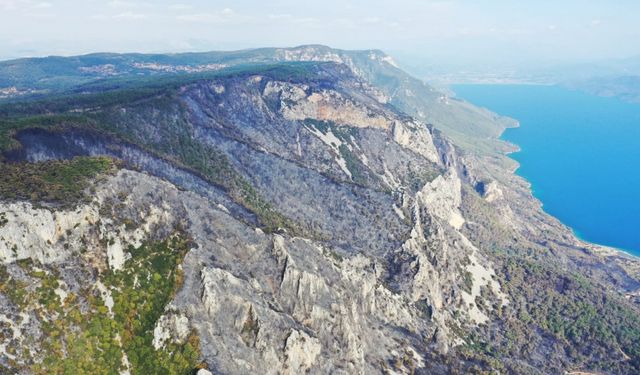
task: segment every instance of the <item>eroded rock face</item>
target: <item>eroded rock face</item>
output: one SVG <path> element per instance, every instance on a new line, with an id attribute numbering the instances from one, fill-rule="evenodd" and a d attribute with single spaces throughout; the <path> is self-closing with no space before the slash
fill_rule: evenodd
<path id="1" fill-rule="evenodd" d="M 281 366 L 287 373 L 296 373 L 311 368 L 315 372 L 340 371 L 341 363 L 347 363 L 346 372 L 359 372 L 375 368 L 365 359 L 365 352 L 384 359 L 386 350 L 379 347 L 383 343 L 402 350 L 390 337 L 397 336 L 390 330 L 387 338 L 378 331 L 388 324 L 405 326 L 414 330 L 424 326 L 403 297 L 380 286 L 372 260 L 359 256 L 339 263 L 317 245 L 300 239 L 287 239 L 277 234 L 271 241 L 262 244 L 263 250 L 273 263 L 279 266 L 274 276 L 273 270 L 264 270 L 268 275 L 254 274 L 250 280 L 242 280 L 221 269 L 203 269 L 201 278 L 203 286 L 202 302 L 209 318 L 207 325 L 211 332 L 216 332 L 218 349 L 225 348 L 220 354 L 220 359 L 251 347 L 252 358 L 257 358 L 262 365 L 237 362 L 235 367 L 223 367 L 229 372 L 255 371 L 262 366 L 275 370 Z M 370 343 L 370 337 L 376 337 L 376 344 Z M 264 262 L 255 253 L 252 258 Z M 282 353 L 273 349 L 284 346 Z"/>
<path id="2" fill-rule="evenodd" d="M 22 133 L 24 159 L 34 161 L 76 155 L 109 155 L 125 160 L 125 169 L 97 184 L 92 200 L 71 210 L 49 210 L 21 202 L 0 202 L 0 211 L 6 221 L 0 228 L 0 260 L 17 279 L 26 273 L 15 261 L 36 259 L 45 274 L 57 279 L 49 303 L 72 301 L 81 284 L 90 286 L 89 293 L 112 320 L 118 313 L 117 292 L 96 277 L 121 270 L 135 257 L 135 248 L 148 241 L 167 239 L 178 227 L 194 244 L 176 269 L 182 283 L 151 328 L 155 351 L 188 341 L 193 332 L 199 337 L 200 355 L 212 373 L 324 374 L 385 373 L 449 373 L 448 354 L 457 363 L 456 351 L 473 346 L 474 335 L 501 329 L 501 310 L 518 302 L 499 273 L 501 265 L 489 250 L 494 232 L 504 236 L 502 244 L 542 248 L 535 240 L 550 233 L 563 233 L 560 226 L 535 209 L 519 179 L 510 180 L 493 165 L 464 154 L 433 128 L 394 110 L 364 82 L 355 62 L 338 54 L 319 55 L 316 48 L 300 48 L 277 55 L 279 59 L 337 61 L 348 66 L 329 67 L 314 79 L 285 81 L 265 74 L 240 75 L 188 84 L 176 90 L 172 109 L 144 107 L 145 103 L 124 103 L 114 110 L 119 124 L 148 141 L 147 148 L 117 143 L 115 139 L 73 131 L 57 134 Z M 0 293 L 0 323 L 6 333 L 0 344 L 0 364 L 42 361 L 37 339 L 41 330 L 37 308 L 22 309 Z M 251 187 L 242 198 L 261 199 L 263 212 L 238 199 L 238 192 L 209 180 L 204 171 L 178 164 L 181 154 L 152 154 L 154 144 L 163 146 L 164 133 L 178 125 L 182 136 L 197 140 L 190 155 L 240 185 Z M 265 214 L 280 214 L 296 225 L 280 228 L 260 227 Z M 372 52 L 366 59 L 388 66 L 394 66 L 385 56 Z M 27 348 L 27 358 L 10 351 L 11 347 Z M 209 152 L 225 162 L 218 164 L 204 156 Z M 568 233 L 564 239 L 573 246 L 575 240 Z M 123 355 L 123 369 L 129 370 L 128 359 Z M 480 192 L 477 181 L 489 181 Z M 560 256 L 562 267 L 572 263 Z"/>
<path id="3" fill-rule="evenodd" d="M 464 223 L 464 219 L 459 210 L 461 202 L 461 181 L 455 170 L 451 169 L 447 174 L 439 176 L 433 181 L 425 185 L 417 195 L 416 199 L 421 201 L 422 206 L 426 208 L 430 214 L 440 219 L 445 221 L 455 229 L 460 229 Z"/>
<path id="4" fill-rule="evenodd" d="M 259 75 L 227 82 L 209 82 L 181 88 L 180 94 L 194 133 L 208 146 L 218 148 L 265 199 L 285 215 L 309 228 L 305 235 L 265 234 L 251 221 L 221 193 L 207 194 L 206 185 L 182 170 L 175 181 L 183 190 L 164 180 L 166 168 L 141 150 L 119 151 L 123 155 L 133 155 L 152 175 L 124 169 L 98 186 L 93 200 L 75 211 L 50 213 L 21 203 L 4 204 L 10 216 L 3 253 L 5 262 L 32 257 L 48 265 L 68 259 L 84 244 L 86 258 L 94 259 L 99 269 L 120 270 L 132 256 L 130 251 L 148 239 L 163 238 L 179 225 L 195 243 L 182 265 L 184 284 L 153 328 L 153 346 L 158 350 L 172 343 L 183 343 L 192 330 L 198 334 L 203 358 L 213 369 L 225 373 L 267 372 L 276 373 L 366 373 L 406 357 L 419 368 L 434 347 L 443 353 L 465 340 L 449 329 L 450 325 L 473 326 L 488 322 L 490 312 L 474 303 L 482 286 L 500 287 L 491 277 L 490 265 L 458 231 L 464 222 L 460 212 L 461 181 L 456 172 L 455 151 L 438 149 L 441 141 L 431 128 L 385 108 L 377 99 L 354 89 L 358 81 L 323 89 L 304 84 L 275 81 Z M 95 140 L 91 142 L 70 136 L 64 143 L 90 155 L 113 149 Z M 110 290 L 98 282 L 95 288 L 113 318 L 116 307 Z M 468 257 L 474 257 L 468 272 L 478 274 L 466 297 L 462 292 Z M 9 247 L 24 235 L 30 238 L 13 254 Z M 57 150 L 34 147 L 40 157 L 57 155 Z M 120 114 L 136 110 L 124 107 Z"/>
<path id="5" fill-rule="evenodd" d="M 435 313 L 433 319 L 425 319 L 423 307 L 415 302 L 425 298 L 416 290 L 439 281 L 431 275 L 420 283 L 420 276 L 415 277 L 416 289 L 410 294 L 385 287 L 388 270 L 384 260 L 359 254 L 345 256 L 312 240 L 265 234 L 233 218 L 216 203 L 190 192 L 180 191 L 168 183 L 141 173 L 123 170 L 98 187 L 95 200 L 87 206 L 103 212 L 102 221 L 118 222 L 118 216 L 108 220 L 103 207 L 116 198 L 144 212 L 146 225 L 122 233 L 157 232 L 161 226 L 166 230 L 177 222 L 183 223 L 198 245 L 184 261 L 185 284 L 154 328 L 154 345 L 159 348 L 170 342 L 181 342 L 192 328 L 200 335 L 203 355 L 207 362 L 225 372 L 245 372 L 268 368 L 278 372 L 298 373 L 310 369 L 315 372 L 363 372 L 377 369 L 376 361 L 390 361 L 406 352 L 423 353 L 430 344 L 417 337 L 430 337 L 446 326 L 448 302 L 429 295 Z M 88 252 L 109 259 L 109 247 L 89 247 Z M 399 327 L 417 336 L 413 344 L 403 343 L 407 335 L 392 327 Z M 454 335 L 438 338 L 442 345 L 456 345 Z M 115 308 L 106 290 L 102 296 L 109 310 Z M 125 218 L 127 212 L 118 212 Z"/>
<path id="6" fill-rule="evenodd" d="M 492 181 L 484 185 L 482 193 L 484 199 L 488 202 L 493 202 L 502 198 L 503 196 L 503 192 L 499 185 L 498 181 Z"/>
<path id="7" fill-rule="evenodd" d="M 424 157 L 434 163 L 442 163 L 439 153 L 434 143 L 432 131 L 421 123 L 411 123 L 398 121 L 394 123 L 393 130 L 394 141 L 412 151 Z"/>
<path id="8" fill-rule="evenodd" d="M 315 363 L 316 357 L 321 353 L 321 346 L 318 340 L 309 336 L 305 333 L 297 330 L 292 330 L 286 341 L 285 348 L 285 354 L 286 358 L 285 367 L 285 374 L 297 374 L 309 371 Z"/>
<path id="9" fill-rule="evenodd" d="M 0 203 L 0 212 L 4 213 L 7 223 L 3 226 L 0 236 L 0 261 L 7 263 L 22 259 L 32 259 L 44 264 L 64 261 L 74 252 L 91 247 L 106 247 L 106 259 L 110 269 L 119 270 L 128 257 L 126 250 L 127 246 L 139 247 L 160 225 L 170 226 L 175 220 L 162 207 L 150 206 L 124 221 L 102 216 L 100 210 L 112 210 L 114 204 L 127 206 L 131 203 L 128 199 L 128 191 L 102 191 L 97 193 L 92 203 L 80 205 L 73 210 L 58 210 L 47 208 L 36 208 L 30 203 Z M 135 227 L 126 224 L 135 222 Z"/>
<path id="10" fill-rule="evenodd" d="M 307 94 L 309 87 L 304 85 L 296 85 L 280 82 L 270 82 L 265 86 L 264 96 L 279 95 L 281 102 L 281 110 L 284 117 L 289 120 L 304 120 L 309 119 L 334 122 L 339 125 L 345 125 L 357 127 L 368 127 L 384 129 L 388 129 L 391 124 L 388 118 L 365 107 L 358 105 L 335 90 L 324 90 Z"/>
<path id="11" fill-rule="evenodd" d="M 29 203 L 0 203 L 0 212 L 3 212 L 7 222 L 2 226 L 0 234 L 0 262 L 9 263 L 17 260 L 30 258 L 45 263 L 64 260 L 69 253 L 63 249 L 65 245 L 76 248 L 80 247 L 80 238 L 84 235 L 93 230 L 93 225 L 99 220 L 99 214 L 96 208 L 86 205 L 74 211 L 53 211 L 42 208 L 35 208 Z"/>
<path id="12" fill-rule="evenodd" d="M 180 313 L 177 314 L 170 312 L 162 316 L 158 321 L 154 330 L 154 334 L 153 345 L 156 350 L 164 346 L 165 343 L 169 340 L 174 342 L 183 343 L 190 333 L 190 327 L 188 318 Z"/>

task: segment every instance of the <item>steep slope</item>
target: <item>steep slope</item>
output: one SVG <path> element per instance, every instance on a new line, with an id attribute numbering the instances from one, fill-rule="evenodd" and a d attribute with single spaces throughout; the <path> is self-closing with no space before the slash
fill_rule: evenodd
<path id="1" fill-rule="evenodd" d="M 153 79 L 99 93 L 66 95 L 43 101 L 26 101 L 4 106 L 1 138 L 6 162 L 26 161 L 55 177 L 67 170 L 51 160 L 72 159 L 71 163 L 106 156 L 120 160 L 110 168 L 95 170 L 68 189 L 85 190 L 85 198 L 62 202 L 54 196 L 17 194 L 3 197 L 0 207 L 0 242 L 3 358 L 0 365 L 26 373 L 105 370 L 135 373 L 161 372 L 184 373 L 202 362 L 215 373 L 271 372 L 276 373 L 437 373 L 493 371 L 520 373 L 554 373 L 577 369 L 632 374 L 640 367 L 640 319 L 631 294 L 639 289 L 637 260 L 577 241 L 565 227 L 542 212 L 523 182 L 489 156 L 460 148 L 442 132 L 407 115 L 389 103 L 387 91 L 364 75 L 365 63 L 356 59 L 334 63 L 301 62 L 247 66 L 167 80 Z M 321 52 L 305 49 L 279 50 L 281 60 L 329 60 L 333 57 L 301 55 Z"/>
<path id="2" fill-rule="evenodd" d="M 312 45 L 314 46 L 302 46 L 290 49 L 277 49 L 274 58 L 280 61 L 332 61 L 345 64 L 351 68 L 355 74 L 381 89 L 387 98 L 386 100 L 402 111 L 422 121 L 435 125 L 462 149 L 494 156 L 513 150 L 512 146 L 498 140 L 499 135 L 507 128 L 517 124 L 510 119 L 501 117 L 441 92 L 401 70 L 391 57 L 379 50 L 357 51 L 348 51 L 332 49 L 328 47 Z"/>
<path id="3" fill-rule="evenodd" d="M 339 63 L 348 66 L 355 75 L 366 80 L 380 89 L 388 101 L 399 109 L 424 122 L 435 124 L 460 147 L 478 152 L 501 155 L 505 151 L 512 150 L 511 146 L 496 139 L 505 128 L 516 124 L 510 120 L 500 117 L 455 98 L 451 98 L 401 70 L 391 57 L 378 50 L 350 51 L 340 50 L 318 45 L 310 45 L 291 48 L 265 48 L 228 52 L 191 53 L 166 55 L 122 54 L 93 54 L 68 58 L 58 57 L 14 60 L 0 63 L 0 89 L 5 92 L 4 97 L 12 97 L 43 93 L 47 94 L 74 87 L 85 90 L 84 85 L 96 80 L 113 79 L 136 76 L 157 76 L 161 75 L 211 72 L 238 65 L 287 61 L 318 61 Z"/>
<path id="4" fill-rule="evenodd" d="M 188 188 L 195 182 L 215 185 L 206 191 L 209 201 L 192 195 L 188 197 L 165 184 L 156 205 L 141 202 L 149 191 L 160 190 L 155 179 L 143 175 L 120 173 L 95 192 L 99 198 L 70 212 L 60 211 L 43 225 L 56 227 L 54 236 L 41 235 L 22 241 L 26 219 L 40 215 L 27 206 L 8 205 L 3 254 L 5 263 L 34 258 L 41 267 L 68 263 L 80 237 L 94 257 L 106 258 L 106 274 L 122 272 L 136 256 L 136 248 L 144 244 L 148 230 L 127 231 L 127 223 L 135 228 L 143 216 L 142 228 L 166 225 L 149 233 L 173 233 L 178 217 L 197 247 L 183 265 L 185 286 L 168 309 L 187 318 L 198 330 L 205 359 L 221 371 L 234 373 L 255 370 L 266 364 L 295 372 L 307 366 L 332 371 L 349 362 L 344 371 L 366 371 L 412 352 L 418 364 L 434 344 L 443 351 L 463 340 L 448 325 L 472 327 L 489 319 L 477 304 L 480 285 L 487 285 L 502 299 L 499 283 L 465 278 L 467 267 L 477 267 L 484 275 L 493 273 L 478 252 L 458 231 L 463 220 L 458 212 L 461 191 L 455 163 L 444 164 L 434 142 L 447 143 L 431 130 L 379 102 L 368 94 L 371 90 L 342 67 L 330 64 L 305 66 L 306 74 L 291 81 L 276 80 L 281 71 L 228 76 L 181 86 L 177 92 L 87 112 L 83 116 L 91 129 L 78 129 L 78 124 L 59 123 L 57 130 L 22 130 L 15 135 L 22 147 L 7 156 L 33 162 L 84 155 L 110 155 Z M 428 248 L 448 248 L 447 265 L 436 270 L 416 262 Z M 104 216 L 114 200 L 127 201 L 137 210 L 150 213 L 132 217 Z M 94 213 L 86 222 L 121 223 L 122 231 L 106 226 L 94 231 L 73 224 L 88 212 Z M 391 275 L 389 262 L 404 269 L 405 257 L 417 258 L 402 277 Z M 182 164 L 184 175 L 165 172 L 171 162 Z M 12 318 L 44 307 L 36 305 L 16 310 Z M 282 231 L 283 235 L 267 235 L 252 226 L 253 221 L 266 230 Z M 450 306 L 464 303 L 469 305 L 454 316 Z M 233 185 L 221 180 L 232 176 L 241 181 Z M 285 341 L 285 352 L 272 351 Z M 190 142 L 173 148 L 173 140 Z M 99 278 L 81 285 L 105 283 Z M 375 351 L 370 339 L 379 336 Z M 17 275 L 20 264 L 7 271 Z M 139 196 L 132 193 L 150 184 Z M 124 342 L 123 353 L 132 357 Z M 230 334 L 239 323 L 237 336 Z M 61 219 L 70 226 L 56 225 Z M 117 136 L 129 137 L 127 144 Z M 228 332 L 221 340 L 219 330 Z M 241 363 L 232 360 L 240 355 Z"/>

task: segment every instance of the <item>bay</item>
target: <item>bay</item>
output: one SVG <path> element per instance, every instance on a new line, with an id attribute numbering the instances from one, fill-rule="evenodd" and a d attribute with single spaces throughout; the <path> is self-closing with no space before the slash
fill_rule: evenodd
<path id="1" fill-rule="evenodd" d="M 640 256 L 640 105 L 625 102 L 616 98 L 601 97 L 556 86 L 471 84 L 452 86 L 458 97 L 502 115 L 512 117 L 520 122 L 520 127 L 506 130 L 502 138 L 519 146 L 521 150 L 509 156 L 521 163 L 517 173 L 528 180 L 532 185 L 533 194 L 543 203 L 544 210 L 554 216 L 573 229 L 578 236 L 588 241 L 619 248 Z"/>

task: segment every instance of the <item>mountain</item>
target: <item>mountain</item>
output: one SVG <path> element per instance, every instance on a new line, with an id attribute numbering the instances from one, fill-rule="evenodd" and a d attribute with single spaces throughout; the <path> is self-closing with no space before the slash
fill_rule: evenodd
<path id="1" fill-rule="evenodd" d="M 569 229 L 543 212 L 524 181 L 512 173 L 514 163 L 503 154 L 514 147 L 496 139 L 513 121 L 449 98 L 403 72 L 381 51 L 341 51 L 322 46 L 303 47 L 185 55 L 97 55 L 2 62 L 2 83 L 28 94 L 7 97 L 0 106 L 0 147 L 2 154 L 0 217 L 0 372 L 15 373 L 267 373 L 557 373 L 579 371 L 632 374 L 640 370 L 639 262 L 636 258 L 576 239 Z"/>
<path id="2" fill-rule="evenodd" d="M 640 103 L 640 55 L 628 58 L 604 60 L 595 62 L 548 67 L 536 73 L 529 73 L 534 77 L 534 81 L 547 84 L 555 84 L 597 95 L 607 97 L 617 97 L 627 102 Z"/>
<path id="3" fill-rule="evenodd" d="M 311 45 L 289 49 L 267 48 L 230 52 L 188 53 L 168 55 L 119 54 L 96 54 L 74 57 L 54 57 L 16 60 L 0 62 L 0 94 L 4 89 L 6 98 L 31 94 L 48 95 L 71 88 L 80 91 L 84 89 L 83 84 L 118 77 L 127 82 L 132 76 L 155 77 L 168 74 L 178 75 L 218 71 L 225 68 L 260 63 L 269 63 L 289 61 L 314 61 L 333 62 L 347 65 L 354 74 L 381 89 L 388 95 L 387 100 L 399 109 L 424 122 L 438 122 L 439 128 L 463 147 L 487 153 L 513 151 L 513 147 L 496 139 L 505 128 L 516 125 L 511 119 L 502 118 L 438 91 L 401 70 L 391 57 L 378 50 L 352 51 L 337 50 L 325 46 Z"/>
<path id="4" fill-rule="evenodd" d="M 599 76 L 583 80 L 569 82 L 567 85 L 568 87 L 588 92 L 596 95 L 608 97 L 617 97 L 632 103 L 640 103 L 640 75 L 623 75 L 621 76 Z"/>

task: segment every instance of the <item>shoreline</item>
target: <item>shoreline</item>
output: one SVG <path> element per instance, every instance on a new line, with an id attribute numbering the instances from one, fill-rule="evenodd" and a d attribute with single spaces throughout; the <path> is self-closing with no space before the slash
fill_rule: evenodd
<path id="1" fill-rule="evenodd" d="M 497 139 L 513 146 L 513 150 L 503 152 L 503 154 L 515 163 L 516 165 L 511 172 L 521 178 L 527 183 L 530 194 L 540 205 L 540 209 L 546 214 L 552 217 L 564 226 L 571 232 L 573 237 L 583 246 L 587 247 L 589 250 L 594 251 L 606 256 L 624 256 L 633 258 L 635 260 L 640 260 L 640 250 L 636 253 L 635 251 L 615 246 L 591 241 L 585 238 L 579 231 L 562 220 L 555 215 L 550 213 L 544 209 L 544 203 L 541 198 L 536 195 L 533 183 L 530 179 L 518 172 L 521 166 L 520 162 L 509 155 L 518 153 L 522 151 L 521 146 L 509 140 L 503 138 L 505 134 L 508 130 L 515 130 L 521 127 L 521 122 L 517 119 L 502 115 L 493 111 L 490 108 L 482 107 L 500 116 L 513 120 L 514 126 L 506 126 L 499 135 Z M 546 85 L 538 84 L 542 86 Z"/>

